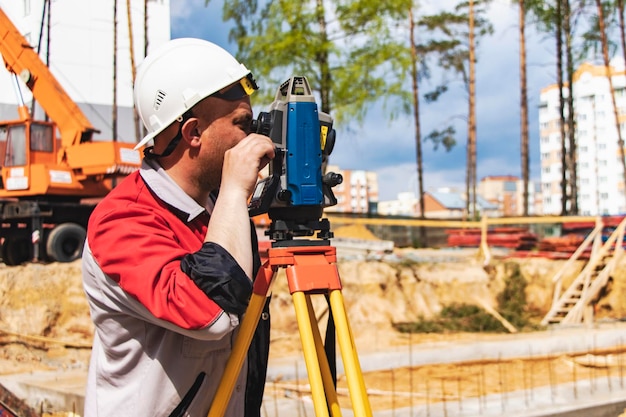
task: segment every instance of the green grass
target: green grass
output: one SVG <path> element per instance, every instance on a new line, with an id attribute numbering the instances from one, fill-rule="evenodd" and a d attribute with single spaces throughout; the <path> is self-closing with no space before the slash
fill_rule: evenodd
<path id="1" fill-rule="evenodd" d="M 482 332 L 503 333 L 508 331 L 497 319 L 478 306 L 464 303 L 455 303 L 444 307 L 438 316 L 430 320 L 423 319 L 409 323 L 397 323 L 393 325 L 398 331 L 406 333 L 438 333 L 461 332 Z M 497 310 L 503 317 L 519 330 L 523 330 L 533 328 L 529 321 L 526 309 L 526 296 L 525 292 L 527 283 L 522 275 L 518 264 L 510 262 L 505 265 L 505 287 L 497 296 L 498 305 Z"/>

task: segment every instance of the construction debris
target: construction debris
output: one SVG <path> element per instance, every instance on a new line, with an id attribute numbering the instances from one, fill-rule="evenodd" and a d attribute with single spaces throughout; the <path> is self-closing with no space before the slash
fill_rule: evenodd
<path id="1" fill-rule="evenodd" d="M 517 250 L 527 250 L 533 248 L 536 244 L 538 239 L 536 235 L 529 232 L 527 228 L 517 227 L 500 227 L 489 229 L 486 238 L 488 246 L 509 248 Z M 469 228 L 467 229 L 452 229 L 446 230 L 448 247 L 478 247 L 481 243 L 482 233 L 480 228 Z"/>

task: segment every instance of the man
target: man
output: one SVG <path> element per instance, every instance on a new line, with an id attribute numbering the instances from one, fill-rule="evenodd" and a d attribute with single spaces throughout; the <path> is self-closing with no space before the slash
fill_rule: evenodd
<path id="1" fill-rule="evenodd" d="M 125 178 L 95 209 L 90 219 L 83 256 L 83 281 L 95 329 L 86 396 L 85 416 L 109 417 L 206 416 L 210 407 L 232 347 L 235 334 L 252 290 L 251 282 L 259 266 L 256 237 L 247 212 L 247 200 L 255 185 L 259 172 L 274 156 L 274 145 L 268 137 L 248 133 L 253 116 L 249 96 L 257 87 L 248 69 L 223 49 L 207 41 L 186 38 L 171 41 L 148 56 L 140 66 L 134 87 L 135 105 L 149 133 L 136 147 L 142 147 L 153 139 L 153 145 L 146 148 L 141 169 Z M 239 376 L 226 413 L 227 417 L 259 416 L 267 362 L 269 322 L 260 322 L 248 355 L 248 360 Z"/>

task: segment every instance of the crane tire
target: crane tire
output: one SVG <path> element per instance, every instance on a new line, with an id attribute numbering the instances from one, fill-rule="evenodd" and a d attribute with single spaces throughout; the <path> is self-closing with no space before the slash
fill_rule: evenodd
<path id="1" fill-rule="evenodd" d="M 74 223 L 63 223 L 54 227 L 49 234 L 46 243 L 46 249 L 47 255 L 52 261 L 63 262 L 71 262 L 81 257 L 86 235 L 86 230 L 81 225 Z"/>
<path id="2" fill-rule="evenodd" d="M 10 266 L 16 266 L 24 263 L 30 260 L 31 254 L 31 245 L 29 240 L 24 238 L 10 237 L 5 239 L 2 245 L 2 259 L 5 265 Z"/>

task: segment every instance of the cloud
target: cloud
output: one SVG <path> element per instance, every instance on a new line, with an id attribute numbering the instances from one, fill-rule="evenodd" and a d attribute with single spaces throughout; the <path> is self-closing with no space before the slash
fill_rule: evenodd
<path id="1" fill-rule="evenodd" d="M 183 21 L 187 19 L 192 16 L 197 9 L 204 6 L 204 0 L 179 0 L 170 2 L 170 17 L 173 22 L 178 22 Z M 172 24 L 173 27 L 178 25 Z"/>
<path id="2" fill-rule="evenodd" d="M 520 115 L 518 22 L 517 7 L 503 1 L 493 2 L 489 10 L 489 17 L 494 25 L 494 34 L 481 39 L 478 45 L 476 98 L 477 124 L 477 179 L 490 175 L 521 175 L 520 150 Z M 378 174 L 381 199 L 394 199 L 399 191 L 417 191 L 415 137 L 414 124 L 411 116 L 403 115 L 390 122 L 380 103 L 371 107 L 363 125 L 335 126 L 338 134 L 336 146 L 330 158 L 331 163 L 345 169 L 374 171 Z M 440 147 L 436 152 L 430 142 L 423 143 L 424 182 L 427 190 L 447 186 L 464 188 L 465 180 L 467 125 L 466 121 L 468 105 L 465 88 L 460 81 L 454 80 L 439 101 L 431 104 L 421 103 L 421 131 L 423 138 L 431 131 L 453 124 L 457 131 L 457 144 L 449 153 Z M 539 160 L 538 104 L 540 89 L 555 82 L 554 48 L 550 36 L 537 32 L 530 23 L 526 32 L 527 48 L 531 178 L 539 178 Z M 172 1 L 172 37 L 195 36 L 214 41 L 234 53 L 234 46 L 228 43 L 229 24 L 221 20 L 222 0 L 212 0 L 207 8 L 203 0 Z M 430 83 L 436 84 L 444 74 L 433 73 Z M 432 87 L 426 84 L 421 87 L 422 94 Z"/>
<path id="3" fill-rule="evenodd" d="M 418 196 L 418 187 L 416 165 L 409 163 L 385 167 L 375 170 L 377 174 L 379 183 L 379 197 L 380 201 L 395 200 L 400 192 L 411 192 Z M 423 179 L 425 191 L 435 191 L 441 188 L 450 188 L 462 191 L 465 189 L 465 169 L 462 165 L 455 168 L 445 169 L 435 169 L 424 173 Z"/>
<path id="4" fill-rule="evenodd" d="M 170 2 L 171 24 L 172 38 L 187 37 L 187 36 L 201 38 L 215 43 L 234 54 L 236 47 L 229 42 L 228 37 L 230 29 L 230 24 L 222 21 L 222 12 L 223 0 L 210 0 L 208 5 L 205 6 L 205 0 L 178 0 Z"/>

